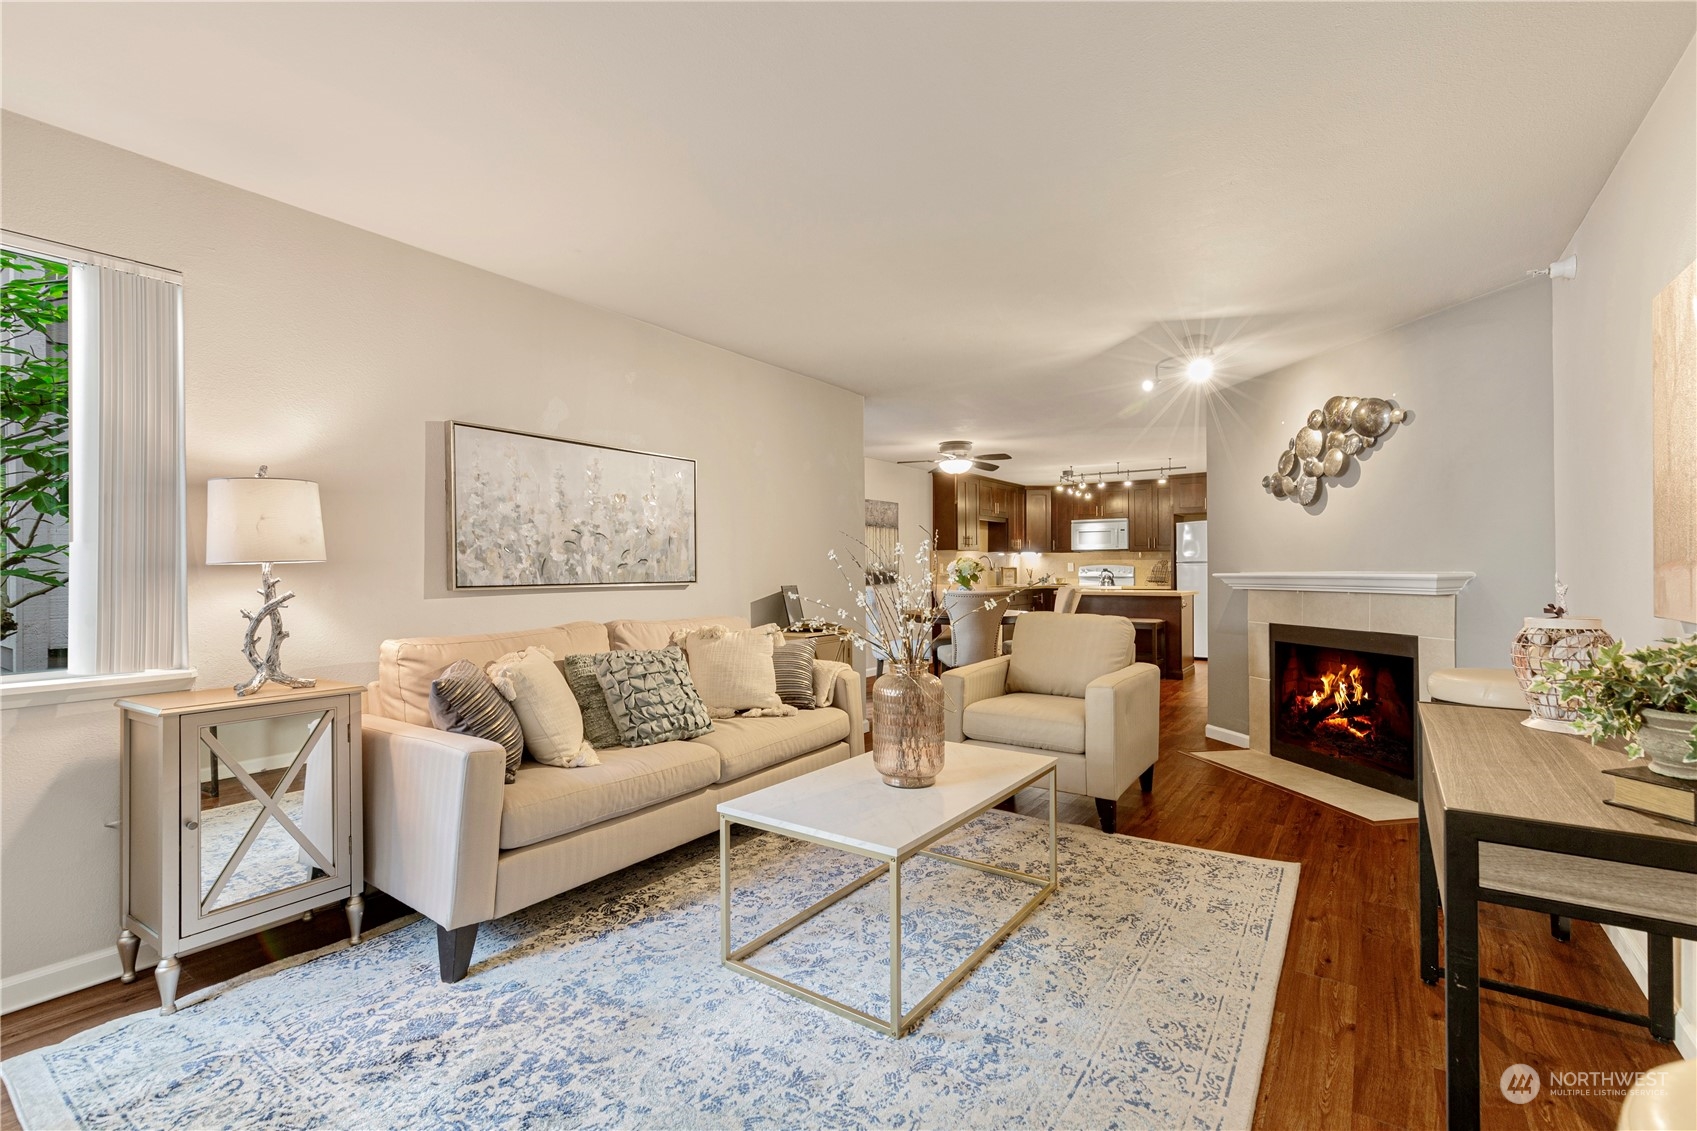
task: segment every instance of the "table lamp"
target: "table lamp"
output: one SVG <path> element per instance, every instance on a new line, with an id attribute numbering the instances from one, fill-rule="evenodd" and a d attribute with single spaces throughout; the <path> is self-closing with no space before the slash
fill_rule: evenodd
<path id="1" fill-rule="evenodd" d="M 256 612 L 240 611 L 248 621 L 242 652 L 255 671 L 250 679 L 233 687 L 238 696 L 250 695 L 270 681 L 297 688 L 315 686 L 315 679 L 291 677 L 281 669 L 280 644 L 289 637 L 282 627 L 280 609 L 296 595 L 291 591 L 277 594 L 278 579 L 272 573 L 273 563 L 321 562 L 326 560 L 318 484 L 310 481 L 268 477 L 266 465 L 252 478 L 216 478 L 207 481 L 207 524 L 205 561 L 209 564 L 260 564 L 262 603 Z M 257 637 L 263 623 L 271 625 L 268 646 L 263 659 L 257 651 Z"/>

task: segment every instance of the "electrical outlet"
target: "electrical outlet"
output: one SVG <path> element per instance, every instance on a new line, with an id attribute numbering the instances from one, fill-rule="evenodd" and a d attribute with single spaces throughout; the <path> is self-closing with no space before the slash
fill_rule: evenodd
<path id="1" fill-rule="evenodd" d="M 1069 561 L 1067 564 L 1067 570 L 1070 574 L 1075 571 L 1075 564 Z"/>

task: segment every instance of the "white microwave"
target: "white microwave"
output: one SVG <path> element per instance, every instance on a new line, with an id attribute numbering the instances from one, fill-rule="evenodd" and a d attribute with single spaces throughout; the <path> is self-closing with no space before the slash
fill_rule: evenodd
<path id="1" fill-rule="evenodd" d="M 1072 531 L 1072 551 L 1124 550 L 1129 548 L 1129 528 L 1128 519 L 1109 519 L 1074 520 L 1071 525 Z"/>

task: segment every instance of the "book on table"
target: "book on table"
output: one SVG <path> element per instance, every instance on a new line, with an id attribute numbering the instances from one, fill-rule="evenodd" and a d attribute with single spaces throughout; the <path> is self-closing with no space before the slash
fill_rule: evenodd
<path id="1" fill-rule="evenodd" d="M 1697 779 L 1673 778 L 1640 766 L 1628 766 L 1601 771 L 1613 779 L 1614 796 L 1610 804 L 1697 825 Z"/>

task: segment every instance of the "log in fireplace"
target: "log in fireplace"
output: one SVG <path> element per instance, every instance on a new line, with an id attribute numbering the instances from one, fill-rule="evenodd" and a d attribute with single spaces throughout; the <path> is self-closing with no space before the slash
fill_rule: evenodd
<path id="1" fill-rule="evenodd" d="M 1271 653 L 1269 670 L 1270 754 L 1411 799 L 1416 799 L 1418 637 L 1404 635 L 1276 624 L 1268 626 Z"/>

